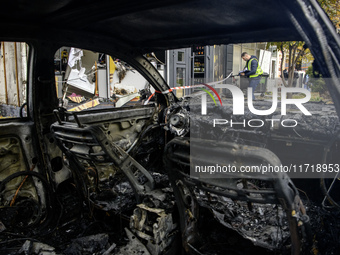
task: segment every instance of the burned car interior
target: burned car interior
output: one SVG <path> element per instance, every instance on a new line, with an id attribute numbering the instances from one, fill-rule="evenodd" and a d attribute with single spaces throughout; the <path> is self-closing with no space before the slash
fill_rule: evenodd
<path id="1" fill-rule="evenodd" d="M 24 0 L 5 3 L 1 11 L 1 52 L 4 66 L 9 57 L 5 50 L 10 41 L 28 64 L 24 80 L 25 96 L 17 92 L 16 107 L 6 108 L 12 116 L 0 118 L 0 254 L 142 254 L 147 255 L 184 254 L 337 254 L 340 249 L 340 179 L 339 175 L 340 109 L 340 38 L 331 22 L 315 0 L 245 1 L 200 0 L 170 1 L 87 1 L 69 0 L 45 2 Z M 204 115 L 202 90 L 183 97 L 176 96 L 174 85 L 168 83 L 150 60 L 157 52 L 194 46 L 279 41 L 304 41 L 315 60 L 314 68 L 324 78 L 332 103 L 296 101 L 284 101 L 285 89 L 273 93 L 273 99 L 268 101 L 252 101 L 242 96 L 242 107 L 237 105 L 236 91 L 231 88 L 233 73 L 226 73 L 222 79 L 207 82 L 204 87 L 222 95 L 215 101 L 209 100 Z M 224 178 L 193 174 L 193 163 L 199 171 L 218 162 L 222 166 L 232 166 Z M 267 165 L 300 173 L 314 170 L 312 179 L 277 170 L 261 175 L 253 171 L 239 172 L 242 167 L 252 166 L 263 169 Z M 108 62 L 113 63 L 115 75 L 107 79 L 118 79 L 116 88 L 98 88 L 99 70 L 109 69 Z M 126 69 L 138 78 L 138 89 L 120 85 L 127 75 Z M 72 66 L 62 61 L 66 48 L 79 56 Z M 14 83 L 18 81 L 20 66 L 12 65 Z M 324 165 L 333 167 L 331 175 L 321 170 Z M 64 65 L 65 72 L 57 76 L 55 68 Z M 7 93 L 11 93 L 11 85 L 0 81 Z M 79 86 L 85 86 L 89 92 L 79 96 Z M 72 81 L 73 73 L 86 78 Z M 56 54 L 61 57 L 56 65 Z M 88 65 L 83 54 L 90 60 Z"/>

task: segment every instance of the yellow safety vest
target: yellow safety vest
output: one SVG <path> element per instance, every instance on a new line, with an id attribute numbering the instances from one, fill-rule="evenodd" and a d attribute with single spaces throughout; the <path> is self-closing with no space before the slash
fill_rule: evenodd
<path id="1" fill-rule="evenodd" d="M 259 64 L 258 65 L 258 66 L 255 74 L 249 76 L 249 78 L 251 78 L 258 77 L 258 76 L 263 74 L 263 70 L 261 68 Z M 256 60 L 258 59 L 253 58 L 249 60 L 248 65 L 248 69 L 250 72 L 251 68 L 251 64 L 252 60 L 256 59 L 254 60 L 258 61 Z"/>

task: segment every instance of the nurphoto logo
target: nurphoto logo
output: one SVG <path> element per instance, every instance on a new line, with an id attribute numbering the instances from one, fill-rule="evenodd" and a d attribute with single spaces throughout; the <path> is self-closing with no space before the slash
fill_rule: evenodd
<path id="1" fill-rule="evenodd" d="M 302 88 L 297 88 L 281 87 L 281 115 L 286 115 L 287 104 L 292 104 L 296 106 L 305 115 L 312 115 L 302 104 L 307 102 L 311 99 L 311 94 L 309 90 Z M 233 103 L 233 115 L 244 115 L 244 96 L 242 90 L 236 86 L 230 85 L 220 84 L 222 85 L 216 85 L 216 88 L 223 88 L 227 89 L 232 93 Z M 271 114 L 275 112 L 277 108 L 278 98 L 278 93 L 277 88 L 273 90 L 272 104 L 271 108 L 266 110 L 258 110 L 254 108 L 252 97 L 248 96 L 247 100 L 248 108 L 253 114 L 262 116 Z M 202 94 L 201 101 L 201 114 L 206 116 L 207 112 L 207 94 Z M 306 97 L 302 98 L 288 99 L 287 96 L 288 93 L 301 93 L 306 95 Z M 215 89 L 211 88 L 218 98 L 222 106 L 222 102 L 218 94 Z M 250 86 L 248 89 L 248 95 L 252 95 L 252 89 Z M 213 98 L 212 94 L 208 93 L 212 98 Z M 207 92 L 204 88 L 203 90 Z"/>
<path id="2" fill-rule="evenodd" d="M 302 105 L 311 99 L 311 94 L 309 90 L 303 88 L 281 87 L 281 115 L 287 115 L 287 105 L 294 105 L 305 115 L 313 115 Z M 270 118 L 265 120 L 259 119 L 254 119 L 244 120 L 240 122 L 236 122 L 231 119 L 230 120 L 224 119 L 213 119 L 213 127 L 220 125 L 229 125 L 232 127 L 236 125 L 240 125 L 244 127 L 258 128 L 263 126 L 269 122 L 272 128 L 276 122 L 280 123 L 282 127 L 294 127 L 298 124 L 296 120 L 292 119 L 282 119 L 284 120 Z M 216 86 L 216 88 L 224 88 L 229 90 L 232 94 L 233 110 L 233 115 L 244 115 L 244 110 L 245 106 L 244 101 L 244 95 L 241 89 L 232 85 L 221 84 Z M 278 90 L 274 89 L 272 93 L 272 104 L 270 109 L 263 110 L 255 109 L 252 97 L 250 96 L 247 97 L 247 105 L 250 112 L 259 116 L 264 116 L 272 114 L 277 110 L 278 104 Z M 217 103 L 212 94 L 208 90 L 200 88 L 206 93 L 201 95 L 201 115 L 207 115 L 207 93 L 212 99 L 217 107 Z M 305 94 L 305 98 L 292 98 L 294 99 L 287 98 L 287 93 L 300 93 Z M 219 100 L 221 107 L 222 105 L 222 101 L 216 90 L 209 85 L 204 84 L 212 90 Z M 247 93 L 252 96 L 252 88 L 249 86 Z"/>

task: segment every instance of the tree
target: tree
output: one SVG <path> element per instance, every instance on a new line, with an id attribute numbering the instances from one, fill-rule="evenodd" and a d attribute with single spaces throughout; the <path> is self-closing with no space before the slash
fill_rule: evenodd
<path id="1" fill-rule="evenodd" d="M 280 65 L 281 72 L 281 76 L 284 86 L 289 87 L 293 87 L 294 77 L 294 72 L 297 66 L 301 66 L 301 63 L 304 58 L 307 58 L 311 62 L 313 58 L 309 51 L 304 42 L 294 41 L 289 42 L 274 42 L 266 44 L 268 49 L 271 46 L 276 46 L 278 51 L 279 49 L 282 53 L 281 66 Z M 327 14 L 337 29 L 340 30 L 340 0 L 318 0 L 319 4 L 324 10 Z M 283 71 L 284 71 L 285 57 L 287 57 L 288 65 L 288 81 L 285 80 Z"/>
<path id="2" fill-rule="evenodd" d="M 277 42 L 269 43 L 268 42 L 267 47 L 273 46 L 277 46 L 277 50 L 280 50 L 282 54 L 281 65 L 280 67 L 281 71 L 281 76 L 283 83 L 285 87 L 291 87 L 293 86 L 294 76 L 294 72 L 296 68 L 296 67 L 300 62 L 300 66 L 303 59 L 303 58 L 310 57 L 311 55 L 309 51 L 305 46 L 304 42 L 294 41 L 291 41 L 287 42 Z M 288 80 L 284 79 L 284 63 L 285 57 L 287 57 L 288 63 Z"/>

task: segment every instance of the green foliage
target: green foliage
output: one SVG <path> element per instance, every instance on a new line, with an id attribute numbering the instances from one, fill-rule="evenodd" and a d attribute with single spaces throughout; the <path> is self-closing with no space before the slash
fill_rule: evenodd
<path id="1" fill-rule="evenodd" d="M 317 102 L 324 101 L 322 97 L 313 97 L 308 101 L 313 102 Z"/>
<path id="2" fill-rule="evenodd" d="M 318 1 L 320 5 L 326 13 L 335 26 L 336 28 L 340 29 L 340 0 L 318 0 Z"/>
<path id="3" fill-rule="evenodd" d="M 309 83 L 311 88 L 312 92 L 319 92 L 320 94 L 324 94 L 327 90 L 324 80 L 321 78 L 317 78 L 313 79 L 313 81 Z"/>
<path id="4" fill-rule="evenodd" d="M 306 74 L 310 75 L 309 76 L 309 80 L 308 85 L 311 89 L 312 92 L 318 92 L 321 94 L 325 94 L 327 90 L 327 88 L 324 80 L 323 79 L 321 73 L 319 78 L 315 77 L 313 71 L 313 67 L 311 66 L 307 68 Z"/>
<path id="5" fill-rule="evenodd" d="M 313 67 L 311 66 L 310 65 L 306 71 L 306 76 L 308 74 L 310 78 L 313 78 L 314 77 L 313 72 Z"/>

